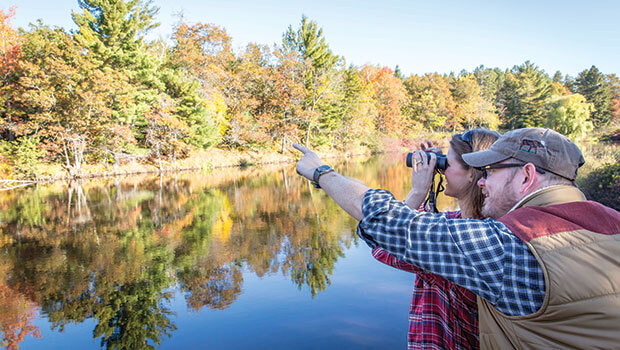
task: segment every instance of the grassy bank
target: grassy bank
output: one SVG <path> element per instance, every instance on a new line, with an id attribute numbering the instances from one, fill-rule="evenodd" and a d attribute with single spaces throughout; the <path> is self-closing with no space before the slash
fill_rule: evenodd
<path id="1" fill-rule="evenodd" d="M 290 150 L 285 151 L 284 153 L 228 150 L 214 148 L 209 150 L 202 150 L 193 152 L 186 158 L 175 161 L 164 161 L 160 169 L 158 162 L 146 160 L 136 160 L 124 162 L 117 165 L 106 162 L 100 162 L 92 164 L 84 164 L 81 169 L 79 178 L 88 178 L 114 176 L 123 176 L 137 174 L 154 174 L 193 170 L 199 170 L 208 171 L 215 168 L 236 167 L 293 162 L 299 158 L 299 154 Z M 56 163 L 48 164 L 39 162 L 33 172 L 36 176 L 25 176 L 14 169 L 5 167 L 2 177 L 2 181 L 13 180 L 21 180 L 39 182 L 49 182 L 63 180 L 69 180 L 76 177 L 70 176 L 63 165 Z M 358 147 L 344 152 L 336 150 L 323 149 L 317 150 L 323 158 L 345 157 L 355 155 L 373 153 L 369 147 Z"/>
<path id="2" fill-rule="evenodd" d="M 208 150 L 194 150 L 185 158 L 174 161 L 164 160 L 160 166 L 157 160 L 147 155 L 133 155 L 131 160 L 120 161 L 119 164 L 113 164 L 110 159 L 88 160 L 82 164 L 79 176 L 71 176 L 63 164 L 46 162 L 44 157 L 32 151 L 32 147 L 23 147 L 26 151 L 14 152 L 17 157 L 11 158 L 4 156 L 4 160 L 0 166 L 0 181 L 15 180 L 22 180 L 38 182 L 48 182 L 78 178 L 86 178 L 140 174 L 154 174 L 193 170 L 209 170 L 215 168 L 272 164 L 293 162 L 299 159 L 300 154 L 289 145 L 283 153 L 270 150 L 243 150 L 212 148 Z M 323 159 L 336 158 L 342 158 L 354 155 L 393 152 L 402 152 L 418 146 L 423 140 L 431 140 L 440 147 L 447 147 L 448 133 L 435 133 L 427 132 L 406 138 L 386 138 L 374 140 L 372 144 L 351 147 L 344 150 L 329 147 L 313 148 Z M 4 153 L 0 152 L 0 161 Z"/>

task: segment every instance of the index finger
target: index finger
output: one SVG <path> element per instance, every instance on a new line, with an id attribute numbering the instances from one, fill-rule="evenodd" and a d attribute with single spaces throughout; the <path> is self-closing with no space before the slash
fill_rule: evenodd
<path id="1" fill-rule="evenodd" d="M 310 150 L 307 148 L 297 143 L 293 143 L 292 146 L 296 149 L 304 154 L 308 153 Z"/>

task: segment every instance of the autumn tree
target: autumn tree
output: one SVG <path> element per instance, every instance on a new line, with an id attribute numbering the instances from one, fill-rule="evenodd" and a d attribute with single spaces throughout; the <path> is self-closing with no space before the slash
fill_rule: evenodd
<path id="1" fill-rule="evenodd" d="M 72 17 L 78 28 L 74 33 L 74 38 L 82 47 L 86 48 L 99 68 L 112 70 L 127 76 L 126 90 L 121 93 L 133 102 L 125 105 L 119 101 L 112 101 L 112 117 L 114 121 L 131 127 L 139 141 L 145 143 L 148 123 L 147 116 L 151 111 L 151 107 L 163 99 L 178 104 L 186 104 L 178 108 L 182 116 L 195 122 L 203 119 L 200 115 L 206 113 L 192 87 L 179 82 L 167 67 L 167 46 L 161 42 L 146 43 L 144 37 L 149 31 L 159 25 L 153 21 L 159 9 L 153 6 L 151 1 L 131 0 L 79 0 L 81 12 L 73 12 Z M 169 92 L 176 94 L 170 97 Z M 188 93 L 189 96 L 178 95 Z"/>
<path id="2" fill-rule="evenodd" d="M 172 115 L 169 101 L 162 100 L 156 105 L 154 105 L 152 111 L 146 116 L 148 123 L 145 140 L 152 150 L 160 171 L 164 170 L 163 169 L 162 159 L 166 158 L 176 162 L 177 158 L 181 158 L 187 150 L 182 140 L 191 132 L 186 123 Z"/>
<path id="3" fill-rule="evenodd" d="M 219 143 L 222 139 L 226 140 L 229 131 L 231 127 L 231 120 L 236 119 L 243 109 L 246 102 L 251 96 L 242 95 L 243 86 L 233 72 L 234 68 L 235 58 L 231 48 L 231 39 L 224 29 L 216 25 L 199 23 L 189 24 L 181 18 L 179 22 L 174 28 L 172 39 L 173 43 L 170 61 L 171 67 L 183 73 L 183 79 L 191 81 L 185 84 L 197 84 L 189 95 L 201 99 L 201 112 L 192 118 L 201 122 L 187 122 L 194 129 L 198 127 L 204 131 L 195 133 L 197 138 L 206 140 L 202 147 L 208 146 Z"/>
<path id="4" fill-rule="evenodd" d="M 412 75 L 406 79 L 404 83 L 408 96 L 408 100 L 404 110 L 407 117 L 413 121 L 421 123 L 426 128 L 432 130 L 442 129 L 455 127 L 457 123 L 455 119 L 456 106 L 451 91 L 452 87 L 447 79 L 438 74 L 434 73 L 422 76 Z"/>
<path id="5" fill-rule="evenodd" d="M 16 30 L 11 27 L 11 20 L 15 15 L 15 8 L 14 6 L 5 11 L 0 9 L 0 134 L 3 139 L 14 140 L 16 128 L 18 128 L 19 120 L 7 113 L 7 109 L 10 109 L 11 99 L 10 99 L 12 87 L 17 77 L 18 61 L 20 54 L 20 38 Z"/>
<path id="6" fill-rule="evenodd" d="M 611 106 L 610 109 L 612 117 L 612 123 L 617 126 L 620 125 L 620 109 L 620 80 L 616 74 L 610 74 L 606 76 L 611 88 L 612 94 Z"/>
<path id="7" fill-rule="evenodd" d="M 494 105 L 483 97 L 481 88 L 473 74 L 468 74 L 460 76 L 454 80 L 454 86 L 452 93 L 456 107 L 456 115 L 455 120 L 467 129 L 478 127 L 485 127 L 493 129 L 497 128 L 499 122 L 499 118 L 495 111 Z"/>
<path id="8" fill-rule="evenodd" d="M 113 101 L 127 103 L 118 92 L 123 89 L 124 76 L 115 70 L 98 67 L 91 57 L 82 53 L 81 48 L 63 29 L 47 27 L 41 23 L 32 27 L 31 31 L 24 33 L 19 70 L 13 88 L 10 93 L 12 104 L 6 111 L 19 120 L 21 127 L 15 130 L 16 136 L 39 138 L 42 146 L 50 155 L 50 159 L 63 160 L 70 175 L 79 175 L 81 163 L 84 161 L 85 151 L 98 153 L 123 139 L 130 143 L 133 138 L 126 136 L 125 130 L 110 128 Z"/>
<path id="9" fill-rule="evenodd" d="M 406 90 L 401 80 L 394 76 L 393 71 L 387 67 L 377 67 L 366 65 L 361 70 L 360 74 L 372 87 L 373 97 L 377 112 L 375 121 L 375 125 L 378 131 L 388 134 L 401 134 L 407 131 L 409 124 L 404 116 L 401 109 L 406 101 Z"/>
<path id="10" fill-rule="evenodd" d="M 231 38 L 223 27 L 212 24 L 198 23 L 189 25 L 182 17 L 173 29 L 172 41 L 173 41 L 171 62 L 177 67 L 189 73 L 193 78 L 198 80 L 205 91 L 207 98 L 212 98 L 214 94 L 220 93 L 226 96 L 226 102 L 231 108 L 230 113 L 237 113 L 234 90 L 237 86 L 229 86 L 233 77 L 230 71 L 231 66 L 235 61 L 235 57 L 231 47 Z"/>

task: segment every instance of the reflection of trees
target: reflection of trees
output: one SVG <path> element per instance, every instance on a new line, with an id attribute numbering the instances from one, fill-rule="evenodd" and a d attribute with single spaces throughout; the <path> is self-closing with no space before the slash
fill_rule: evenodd
<path id="1" fill-rule="evenodd" d="M 34 326 L 32 322 L 36 313 L 36 309 L 35 304 L 26 299 L 24 296 L 2 284 L 0 287 L 0 330 L 3 336 L 0 346 L 7 349 L 19 349 L 19 344 L 27 336 L 31 335 L 40 339 L 40 332 L 38 327 Z"/>
<path id="2" fill-rule="evenodd" d="M 81 185 L 78 181 L 71 181 L 68 187 L 67 214 L 67 219 L 76 224 L 80 224 L 85 223 L 91 220 L 91 213 L 89 209 L 86 196 Z M 73 202 L 74 192 L 75 194 L 75 204 Z"/>
<path id="3" fill-rule="evenodd" d="M 327 285 L 331 284 L 329 277 L 332 273 L 335 262 L 339 257 L 343 257 L 342 251 L 339 245 L 335 246 L 326 240 L 326 236 L 316 231 L 311 238 L 311 245 L 308 247 L 303 247 L 295 254 L 300 256 L 302 264 L 296 263 L 291 266 L 291 276 L 294 282 L 300 289 L 306 283 L 310 289 L 312 296 L 316 296 L 317 293 L 326 289 Z"/>
<path id="4" fill-rule="evenodd" d="M 65 325 L 91 318 L 98 320 L 93 336 L 101 338 L 101 343 L 109 348 L 141 348 L 160 343 L 162 335 L 169 335 L 175 328 L 169 317 L 170 312 L 163 304 L 171 295 L 164 291 L 173 283 L 167 270 L 172 258 L 172 253 L 156 234 L 156 228 L 160 227 L 162 223 L 153 222 L 146 213 L 150 210 L 148 203 L 153 196 L 139 194 L 126 196 L 127 201 L 118 206 L 113 201 L 101 201 L 101 196 L 110 195 L 93 188 L 86 197 L 79 188 L 66 193 L 58 192 L 49 195 L 46 199 L 49 209 L 42 213 L 44 225 L 20 227 L 13 222 L 6 223 L 5 227 L 16 229 L 15 235 L 20 237 L 20 241 L 6 247 L 0 255 L 0 259 L 12 264 L 11 288 L 22 292 L 36 302 L 55 328 L 63 330 Z M 86 207 L 90 213 L 89 220 L 83 220 Z M 85 203 L 93 199 L 93 203 Z M 164 210 L 165 215 L 171 214 Z"/>
<path id="5" fill-rule="evenodd" d="M 221 266 L 205 264 L 205 266 L 194 266 L 184 269 L 179 272 L 179 278 L 183 283 L 182 291 L 186 292 L 185 298 L 189 307 L 195 310 L 199 310 L 203 307 L 206 306 L 212 309 L 225 309 L 233 303 L 241 292 L 242 276 L 239 265 L 231 264 Z"/>
<path id="6" fill-rule="evenodd" d="M 163 303 L 171 298 L 171 293 L 163 291 L 169 286 L 171 282 L 166 270 L 168 254 L 162 246 L 151 253 L 155 255 L 148 267 L 143 273 L 140 279 L 121 285 L 112 285 L 97 297 L 93 310 L 93 316 L 98 322 L 93 333 L 95 337 L 101 337 L 101 345 L 109 349 L 132 349 L 155 348 L 149 341 L 157 345 L 161 344 L 162 334 L 169 336 L 176 327 L 169 319 L 171 312 Z"/>
<path id="7" fill-rule="evenodd" d="M 203 308 L 222 309 L 231 305 L 240 294 L 243 283 L 242 271 L 249 271 L 259 276 L 275 273 L 284 273 L 302 290 L 306 285 L 312 296 L 327 288 L 336 262 L 355 238 L 353 230 L 355 222 L 321 192 L 308 187 L 307 182 L 295 174 L 292 166 L 273 169 L 224 170 L 219 174 L 183 174 L 173 178 L 142 178 L 135 180 L 76 183 L 68 187 L 51 186 L 5 192 L 0 199 L 0 264 L 8 271 L 0 282 L 1 293 L 0 307 L 13 307 L 10 297 L 31 308 L 39 307 L 55 329 L 62 331 L 66 325 L 93 318 L 97 325 L 93 333 L 107 348 L 132 348 L 156 345 L 175 329 L 166 303 L 170 297 L 169 287 L 178 285 L 189 307 L 195 310 Z M 365 180 L 372 186 L 389 188 L 401 199 L 407 192 L 410 170 L 396 160 L 375 160 L 368 163 L 348 162 L 337 166 L 342 173 Z M 35 334 L 27 322 L 8 321 L 0 317 L 0 325 L 17 324 L 21 329 L 3 333 L 6 342 L 10 334 Z M 24 313 L 25 321 L 33 314 Z"/>
<path id="8" fill-rule="evenodd" d="M 36 304 L 29 300 L 22 294 L 6 285 L 7 266 L 1 263 L 0 268 L 0 331 L 3 336 L 0 342 L 0 346 L 8 350 L 18 349 L 21 342 L 27 336 L 33 335 L 36 339 L 40 337 L 40 330 L 32 324 L 36 313 Z"/>

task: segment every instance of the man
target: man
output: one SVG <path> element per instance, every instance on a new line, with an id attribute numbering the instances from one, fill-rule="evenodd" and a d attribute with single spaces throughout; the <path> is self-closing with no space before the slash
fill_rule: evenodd
<path id="1" fill-rule="evenodd" d="M 620 344 L 620 235 L 620 213 L 595 202 L 587 201 L 573 182 L 584 159 L 578 147 L 566 137 L 552 130 L 539 128 L 526 128 L 508 132 L 497 140 L 489 150 L 462 155 L 466 163 L 483 171 L 483 177 L 478 183 L 486 197 L 482 215 L 493 219 L 449 219 L 440 214 L 425 213 L 413 210 L 384 190 L 374 190 L 338 174 L 322 163 L 318 156 L 302 146 L 295 145 L 304 155 L 297 165 L 297 172 L 315 182 L 347 212 L 359 221 L 358 233 L 371 247 L 380 246 L 399 259 L 444 277 L 478 294 L 480 341 L 481 348 L 494 349 L 524 348 L 613 348 Z M 430 162 L 436 162 L 433 154 Z"/>

